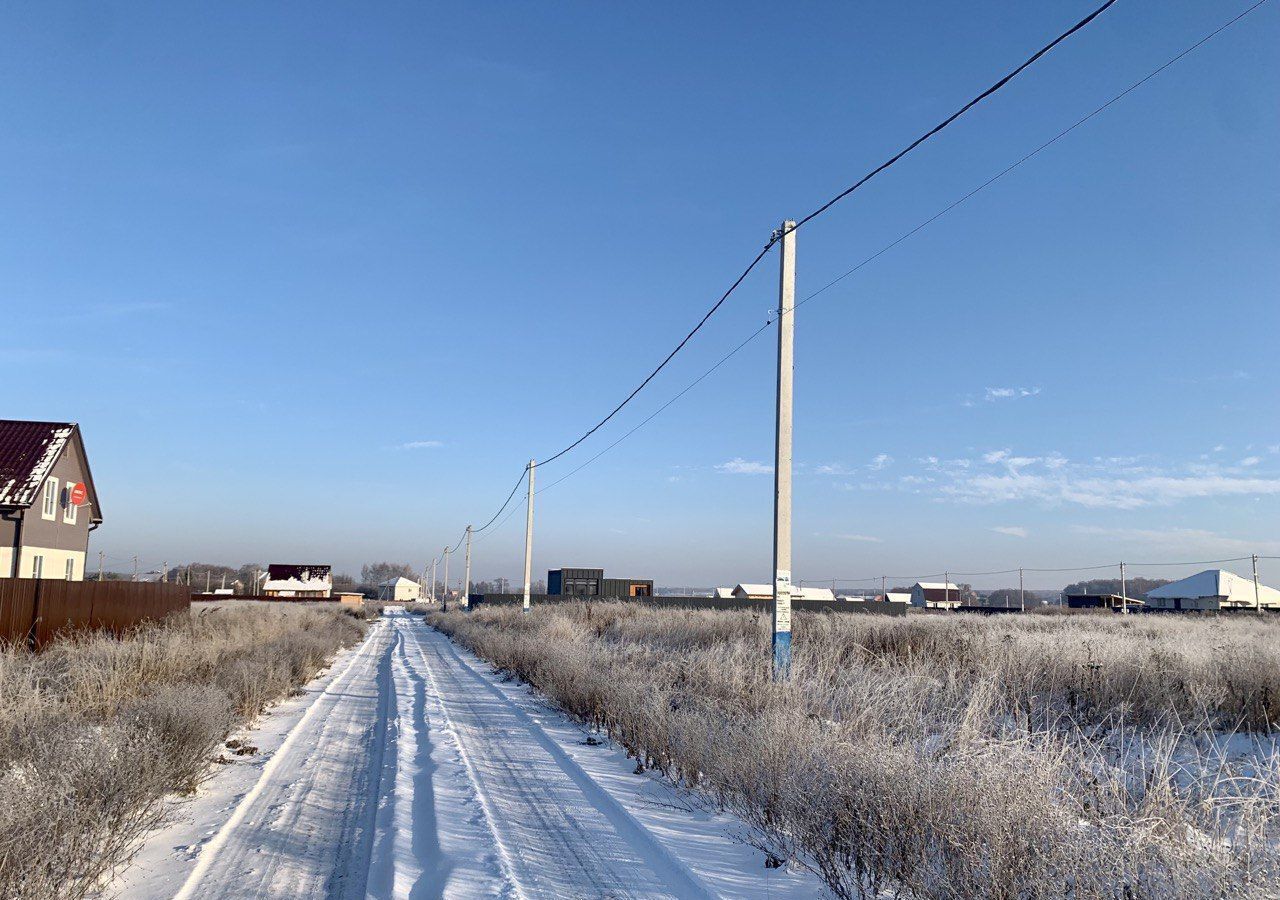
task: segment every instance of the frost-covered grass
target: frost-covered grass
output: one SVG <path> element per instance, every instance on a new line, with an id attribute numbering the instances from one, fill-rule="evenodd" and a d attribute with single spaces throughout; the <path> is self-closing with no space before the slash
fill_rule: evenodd
<path id="1" fill-rule="evenodd" d="M 762 849 L 815 870 L 836 897 L 998 898 L 1280 897 L 1280 764 L 1273 727 L 1280 717 L 1280 625 L 1256 618 L 1120 617 L 882 617 L 814 614 L 797 616 L 793 680 L 774 685 L 768 675 L 768 620 L 752 614 L 656 609 L 620 604 L 569 604 L 539 607 L 528 615 L 506 607 L 429 614 L 429 621 L 493 663 L 532 683 L 570 712 L 621 741 L 643 766 L 658 768 L 707 802 L 731 811 L 748 823 Z"/>
<path id="2" fill-rule="evenodd" d="M 257 604 L 251 607 L 218 607 L 170 617 L 162 623 L 143 626 L 120 638 L 89 633 L 72 636 L 35 655 L 18 646 L 0 648 L 0 897 L 30 900 L 84 897 L 110 870 L 127 860 L 143 834 L 161 821 L 165 794 L 191 791 L 208 772 L 215 752 L 230 731 L 313 677 L 337 649 L 358 640 L 364 630 L 358 619 L 340 609 Z"/>

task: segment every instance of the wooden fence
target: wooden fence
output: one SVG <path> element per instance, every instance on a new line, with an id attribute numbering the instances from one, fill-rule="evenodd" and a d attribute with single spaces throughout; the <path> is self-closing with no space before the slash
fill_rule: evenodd
<path id="1" fill-rule="evenodd" d="M 48 579 L 0 579 L 0 640 L 24 641 L 34 648 L 42 646 L 62 631 L 83 628 L 109 630 L 116 633 L 147 620 L 160 620 L 171 613 L 189 609 L 191 592 L 189 586 L 172 583 L 149 583 L 118 581 L 88 581 L 78 582 Z"/>

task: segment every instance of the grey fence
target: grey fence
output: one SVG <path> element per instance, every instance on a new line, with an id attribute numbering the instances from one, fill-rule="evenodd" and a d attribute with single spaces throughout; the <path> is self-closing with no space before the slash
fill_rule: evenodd
<path id="1" fill-rule="evenodd" d="M 773 600 L 761 599 L 660 596 L 640 597 L 591 597 L 576 595 L 539 595 L 531 595 L 531 605 L 571 602 L 614 602 L 633 603 L 647 606 L 691 609 L 744 610 L 770 614 Z M 844 601 L 792 600 L 792 610 L 841 614 L 875 614 L 901 616 L 906 614 L 905 604 L 871 601 L 852 602 Z M 522 605 L 523 594 L 472 594 L 469 601 L 473 607 Z"/>

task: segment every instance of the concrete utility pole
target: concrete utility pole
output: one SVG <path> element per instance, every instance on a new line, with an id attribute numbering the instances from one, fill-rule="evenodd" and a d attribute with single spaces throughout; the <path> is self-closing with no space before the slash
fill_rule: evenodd
<path id="1" fill-rule="evenodd" d="M 98 581 L 104 581 L 104 551 L 100 550 L 99 553 L 99 562 Z M 1255 570 L 1256 568 L 1256 561 L 1255 563 Z"/>
<path id="2" fill-rule="evenodd" d="M 531 605 L 531 585 L 533 532 L 536 460 L 531 459 L 528 466 L 526 536 L 524 560 L 523 603 L 523 611 L 527 613 Z"/>
<path id="3" fill-rule="evenodd" d="M 782 223 L 780 260 L 775 451 L 774 539 L 773 544 L 774 596 L 772 648 L 773 652 L 772 671 L 774 680 L 787 680 L 791 659 L 791 639 L 792 441 L 793 359 L 795 297 L 795 221 L 787 220 Z"/>
<path id="4" fill-rule="evenodd" d="M 1252 568 L 1253 580 L 1255 591 L 1255 611 L 1261 612 L 1260 594 L 1258 570 L 1258 556 L 1256 553 L 1252 555 Z"/>
<path id="5" fill-rule="evenodd" d="M 944 607 L 949 610 L 950 608 L 949 604 L 950 600 L 949 591 L 950 584 L 949 577 L 949 572 L 944 572 L 944 601 L 945 599 Z M 927 601 L 926 606 L 927 608 Z"/>
<path id="6" fill-rule="evenodd" d="M 472 526 L 468 525 L 466 529 L 465 563 L 461 602 L 464 609 L 469 608 L 470 572 L 471 566 L 471 556 Z"/>
<path id="7" fill-rule="evenodd" d="M 1121 596 L 1122 598 L 1122 613 L 1126 615 L 1129 613 L 1127 602 L 1127 590 L 1125 570 L 1125 563 L 1121 561 L 1120 566 Z"/>
<path id="8" fill-rule="evenodd" d="M 167 583 L 168 579 L 168 572 L 167 559 L 163 563 L 162 568 L 161 581 Z"/>
<path id="9" fill-rule="evenodd" d="M 431 566 L 430 589 L 429 594 L 430 602 L 434 603 L 436 599 L 435 589 L 436 583 L 436 572 L 438 557 L 432 559 Z"/>
<path id="10" fill-rule="evenodd" d="M 887 576 L 882 575 L 882 592 L 881 599 L 886 602 L 888 602 L 886 582 L 887 582 Z"/>
<path id="11" fill-rule="evenodd" d="M 133 582 L 137 582 L 138 578 L 138 574 L 139 560 L 137 554 L 132 557 L 134 566 L 132 580 Z"/>
<path id="12" fill-rule="evenodd" d="M 1019 583 L 1020 605 L 1020 610 L 1025 613 L 1025 602 L 1024 577 L 1023 568 L 1019 567 Z"/>
<path id="13" fill-rule="evenodd" d="M 447 611 L 448 607 L 449 587 L 448 572 L 448 568 L 450 549 L 446 546 L 443 552 L 444 562 L 443 573 L 444 579 L 443 584 L 444 590 L 442 604 L 442 610 Z"/>
<path id="14" fill-rule="evenodd" d="M 211 571 L 208 569 L 206 569 L 206 584 L 205 593 L 209 593 L 211 585 Z"/>

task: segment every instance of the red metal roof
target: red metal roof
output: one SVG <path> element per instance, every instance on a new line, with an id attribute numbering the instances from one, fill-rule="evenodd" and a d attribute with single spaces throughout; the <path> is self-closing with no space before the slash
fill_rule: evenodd
<path id="1" fill-rule="evenodd" d="M 32 504 L 48 471 L 59 457 L 77 427 L 74 423 L 38 422 L 7 420 L 0 420 L 0 506 L 28 507 Z"/>

